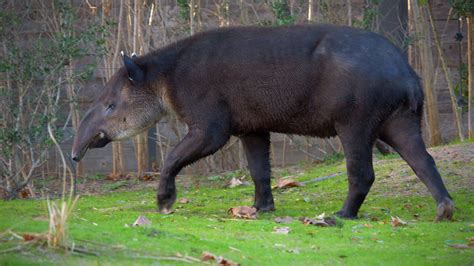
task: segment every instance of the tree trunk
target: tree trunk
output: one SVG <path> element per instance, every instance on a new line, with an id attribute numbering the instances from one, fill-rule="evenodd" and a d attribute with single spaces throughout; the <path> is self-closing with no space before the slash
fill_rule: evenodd
<path id="1" fill-rule="evenodd" d="M 113 71 L 111 69 L 115 68 L 117 64 L 117 60 L 119 53 L 120 45 L 122 37 L 124 10 L 124 4 L 122 0 L 120 2 L 117 29 L 117 34 L 115 40 L 111 40 L 111 43 L 115 42 L 114 54 L 111 59 L 105 60 L 106 70 L 106 80 L 108 81 L 112 75 Z M 112 147 L 112 175 L 117 176 L 123 174 L 124 170 L 123 159 L 122 146 L 122 142 L 113 142 Z M 104 15 L 108 13 L 104 12 Z"/>
<path id="2" fill-rule="evenodd" d="M 313 0 L 308 0 L 308 8 L 307 19 L 310 23 L 312 21 L 313 13 Z"/>
<path id="3" fill-rule="evenodd" d="M 132 11 L 130 15 L 132 20 L 132 32 L 131 30 L 132 51 L 141 55 L 145 49 L 144 38 L 142 29 L 143 13 L 142 0 L 134 0 L 133 7 Z M 148 168 L 148 134 L 146 131 L 135 136 L 134 140 L 136 161 L 137 161 L 137 176 L 141 177 Z"/>

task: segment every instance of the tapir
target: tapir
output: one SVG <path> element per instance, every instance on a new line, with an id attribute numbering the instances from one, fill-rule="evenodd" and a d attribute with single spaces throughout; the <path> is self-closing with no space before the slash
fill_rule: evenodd
<path id="1" fill-rule="evenodd" d="M 421 134 L 421 124 L 423 109 L 423 91 L 418 77 L 400 50 L 383 37 L 375 33 L 349 27 L 330 25 L 299 25 L 278 27 L 229 27 L 196 34 L 141 56 L 122 56 L 124 65 L 113 75 L 81 121 L 74 139 L 72 156 L 75 161 L 81 160 L 88 149 L 102 147 L 110 142 L 125 139 L 152 127 L 165 115 L 173 113 L 188 127 L 188 132 L 168 154 L 161 171 L 157 198 L 158 210 L 163 213 L 170 213 L 176 198 L 175 178 L 182 168 L 217 151 L 224 146 L 231 136 L 240 137 L 255 187 L 254 207 L 263 212 L 275 210 L 271 187 L 271 168 L 269 158 L 270 132 L 319 137 L 323 138 L 338 136 L 344 150 L 348 180 L 348 196 L 337 215 L 344 218 L 355 218 L 375 179 L 372 160 L 372 148 L 377 139 L 384 141 L 400 154 L 427 187 L 437 204 L 436 220 L 452 219 L 454 203 L 445 186 L 433 159 L 427 151 Z"/>

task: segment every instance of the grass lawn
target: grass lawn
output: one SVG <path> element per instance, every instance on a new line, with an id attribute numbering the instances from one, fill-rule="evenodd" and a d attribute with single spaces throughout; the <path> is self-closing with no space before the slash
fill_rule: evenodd
<path id="1" fill-rule="evenodd" d="M 89 251 L 89 254 L 66 253 L 20 243 L 5 234 L 0 237 L 0 265 L 62 264 L 104 265 L 173 264 L 189 264 L 175 259 L 180 256 L 191 256 L 199 259 L 205 250 L 244 265 L 375 265 L 474 265 L 474 247 L 463 249 L 452 247 L 453 244 L 468 244 L 474 234 L 474 143 L 435 148 L 432 152 L 436 159 L 446 184 L 455 201 L 456 210 L 453 222 L 434 223 L 436 205 L 424 186 L 416 178 L 405 162 L 395 156 L 384 157 L 378 156 L 374 163 L 377 178 L 373 188 L 359 214 L 360 220 L 343 220 L 341 225 L 333 227 L 319 227 L 303 224 L 297 219 L 302 216 L 313 217 L 322 213 L 331 214 L 339 210 L 346 195 L 347 181 L 344 160 L 334 160 L 321 164 L 273 171 L 275 178 L 290 175 L 300 182 L 336 173 L 343 173 L 333 178 L 285 190 L 273 190 L 277 210 L 271 213 L 259 214 L 257 220 L 239 220 L 229 216 L 228 209 L 235 206 L 248 206 L 252 204 L 253 186 L 242 186 L 234 188 L 224 188 L 231 175 L 219 177 L 200 177 L 207 185 L 184 184 L 182 180 L 178 188 L 178 198 L 188 198 L 190 203 L 175 203 L 175 214 L 163 215 L 155 212 L 155 190 L 147 188 L 137 191 L 113 191 L 99 195 L 85 195 L 81 197 L 70 221 L 70 236 L 75 245 Z M 15 232 L 45 232 L 48 228 L 46 201 L 42 200 L 15 200 L 6 202 L 0 200 L 0 233 L 10 229 Z M 150 226 L 133 227 L 129 226 L 140 215 L 145 215 L 151 222 Z M 392 227 L 391 216 L 397 216 L 409 223 L 405 226 Z M 290 224 L 277 224 L 273 219 L 289 215 L 295 219 Z M 290 228 L 289 234 L 276 234 L 273 229 L 285 226 Z M 20 245 L 18 250 L 6 251 Z"/>

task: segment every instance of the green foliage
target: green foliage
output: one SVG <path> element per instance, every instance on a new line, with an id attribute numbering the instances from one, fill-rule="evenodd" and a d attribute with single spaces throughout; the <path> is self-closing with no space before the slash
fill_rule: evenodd
<path id="1" fill-rule="evenodd" d="M 88 175 L 86 178 L 90 180 L 103 180 L 107 177 L 103 174 L 94 174 L 92 175 Z"/>
<path id="2" fill-rule="evenodd" d="M 179 14 L 181 19 L 186 22 L 190 22 L 189 21 L 190 5 L 189 0 L 176 0 L 177 4 L 179 8 Z"/>
<path id="3" fill-rule="evenodd" d="M 468 89 L 467 85 L 468 81 L 468 74 L 467 65 L 463 63 L 460 67 L 461 67 L 460 71 L 461 77 L 461 83 L 456 84 L 454 90 L 456 95 L 460 96 L 459 98 L 465 103 L 469 102 L 468 101 Z M 462 108 L 466 110 L 467 110 L 467 104 L 463 105 L 465 106 L 459 106 Z M 462 94 L 460 93 L 462 90 Z"/>
<path id="4" fill-rule="evenodd" d="M 275 1 L 272 5 L 272 10 L 275 16 L 276 20 L 276 24 L 280 26 L 283 25 L 289 25 L 294 24 L 294 23 L 296 19 L 297 18 L 291 15 L 289 10 L 288 1 L 286 0 L 277 0 L 279 1 Z"/>
<path id="5" fill-rule="evenodd" d="M 67 83 L 75 87 L 91 77 L 96 67 L 96 62 L 88 64 L 79 68 L 69 68 L 74 61 L 84 58 L 92 54 L 100 56 L 106 52 L 105 41 L 107 27 L 93 22 L 83 25 L 80 22 L 75 10 L 68 1 L 54 1 L 54 10 L 43 10 L 50 15 L 54 15 L 58 22 L 58 28 L 44 33 L 36 38 L 25 41 L 22 36 L 16 33 L 24 26 L 25 21 L 14 19 L 20 16 L 13 10 L 4 10 L 0 12 L 0 36 L 4 47 L 9 47 L 3 52 L 0 64 L 0 73 L 9 80 L 8 86 L 1 87 L 0 92 L 2 96 L 0 118 L 3 124 L 0 128 L 0 139 L 1 155 L 5 161 L 15 158 L 15 165 L 6 166 L 2 164 L 0 170 L 10 176 L 19 176 L 18 171 L 30 160 L 34 159 L 40 162 L 45 159 L 47 149 L 53 144 L 47 131 L 47 125 L 51 124 L 53 133 L 58 142 L 64 139 L 63 127 L 59 126 L 59 121 L 65 121 L 65 117 L 59 117 L 59 111 L 63 104 L 68 107 L 69 101 L 62 101 L 62 91 Z M 4 186 L 3 175 L 0 181 Z"/>
<path id="6" fill-rule="evenodd" d="M 377 19 L 378 14 L 379 10 L 378 9 L 378 5 L 379 1 L 375 0 L 369 1 L 369 4 L 364 8 L 362 20 L 355 20 L 354 22 L 354 26 L 368 30 L 374 31 L 375 30 L 374 26 Z"/>
<path id="7" fill-rule="evenodd" d="M 109 183 L 104 185 L 103 188 L 105 191 L 112 191 L 125 186 L 129 183 L 129 180 L 121 180 L 111 183 Z"/>
<path id="8" fill-rule="evenodd" d="M 427 4 L 429 3 L 428 0 L 418 0 L 418 5 L 423 6 L 429 5 Z"/>
<path id="9" fill-rule="evenodd" d="M 474 15 L 474 1 L 470 0 L 448 0 L 449 3 L 453 8 L 459 17 L 460 16 L 466 16 L 470 15 L 470 16 Z"/>
<path id="10" fill-rule="evenodd" d="M 0 36 L 4 36 L 5 35 L 9 25 L 18 25 L 20 22 L 20 16 L 16 16 L 15 14 L 7 12 L 6 10 L 0 10 Z"/>

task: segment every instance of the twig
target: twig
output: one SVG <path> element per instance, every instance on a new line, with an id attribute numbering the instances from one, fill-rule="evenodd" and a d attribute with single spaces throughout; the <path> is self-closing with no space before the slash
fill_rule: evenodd
<path id="1" fill-rule="evenodd" d="M 302 182 L 300 182 L 301 185 L 305 185 L 309 183 L 324 181 L 325 180 L 334 178 L 343 174 L 344 173 L 340 172 L 338 173 L 334 173 L 330 175 L 322 177 L 321 177 L 314 179 Z"/>
<path id="2" fill-rule="evenodd" d="M 100 254 L 96 252 L 90 251 L 84 248 L 80 247 L 74 247 L 70 250 L 73 252 L 86 255 L 99 256 L 100 256 Z"/>
<path id="3" fill-rule="evenodd" d="M 5 253 L 11 252 L 13 251 L 17 251 L 21 250 L 21 247 L 19 246 L 15 246 L 15 247 L 4 250 L 0 250 L 0 254 Z"/>
<path id="4" fill-rule="evenodd" d="M 182 257 L 184 258 L 178 257 L 163 257 L 159 256 L 141 255 L 134 255 L 133 258 L 147 259 L 164 260 L 179 261 L 189 263 L 194 263 L 197 261 L 186 259 L 188 258 Z"/>
<path id="5" fill-rule="evenodd" d="M 11 230 L 10 229 L 5 232 L 20 240 L 23 240 L 23 237 L 22 237 Z"/>

